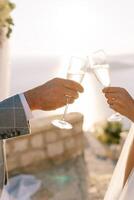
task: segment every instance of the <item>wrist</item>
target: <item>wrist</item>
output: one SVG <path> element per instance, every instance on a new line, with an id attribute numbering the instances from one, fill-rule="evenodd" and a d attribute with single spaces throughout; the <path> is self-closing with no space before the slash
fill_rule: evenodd
<path id="1" fill-rule="evenodd" d="M 134 99 L 132 99 L 132 104 L 131 115 L 129 119 L 133 122 L 134 122 Z"/>
<path id="2" fill-rule="evenodd" d="M 24 92 L 24 95 L 31 110 L 36 110 L 36 107 L 35 98 L 33 98 L 34 96 L 32 90 L 27 90 L 29 91 Z"/>
<path id="3" fill-rule="evenodd" d="M 131 115 L 129 119 L 133 122 L 134 122 L 134 112 L 133 115 Z"/>
<path id="4" fill-rule="evenodd" d="M 132 117 L 128 117 L 133 123 L 134 121 L 134 116 L 130 116 Z"/>

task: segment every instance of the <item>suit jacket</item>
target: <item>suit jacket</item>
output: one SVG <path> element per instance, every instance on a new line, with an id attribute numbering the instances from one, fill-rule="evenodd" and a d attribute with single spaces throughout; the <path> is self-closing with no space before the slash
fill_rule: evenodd
<path id="1" fill-rule="evenodd" d="M 30 133 L 29 126 L 29 124 L 26 118 L 25 112 L 19 96 L 20 95 L 16 95 L 14 96 L 9 98 L 1 102 L 0 103 L 0 194 L 2 190 L 5 182 L 6 167 L 5 158 L 5 153 L 4 140 L 7 139 L 19 136 L 25 135 Z"/>

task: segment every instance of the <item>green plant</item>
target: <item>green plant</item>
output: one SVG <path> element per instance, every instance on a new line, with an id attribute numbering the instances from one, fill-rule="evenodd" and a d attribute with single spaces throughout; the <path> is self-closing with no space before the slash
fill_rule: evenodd
<path id="1" fill-rule="evenodd" d="M 96 125 L 95 134 L 99 141 L 100 141 L 105 144 L 111 145 L 112 144 L 118 144 L 120 143 L 122 128 L 122 123 L 120 122 L 107 122 L 98 126 L 102 126 L 101 127 L 97 127 Z"/>
<path id="2" fill-rule="evenodd" d="M 6 36 L 9 38 L 12 31 L 12 26 L 14 25 L 13 20 L 10 14 L 11 14 L 11 11 L 15 8 L 15 4 L 12 3 L 8 0 L 0 0 L 0 29 L 5 27 L 6 29 L 7 27 L 7 31 Z"/>

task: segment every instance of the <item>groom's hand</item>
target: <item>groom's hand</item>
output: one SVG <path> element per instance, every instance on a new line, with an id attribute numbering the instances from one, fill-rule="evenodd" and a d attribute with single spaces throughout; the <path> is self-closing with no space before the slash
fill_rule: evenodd
<path id="1" fill-rule="evenodd" d="M 24 93 L 31 110 L 37 110 L 35 109 L 46 110 L 54 110 L 63 106 L 67 103 L 67 96 L 69 96 L 68 101 L 68 103 L 73 103 L 75 99 L 77 99 L 79 95 L 78 93 L 81 92 L 83 92 L 83 87 L 78 83 L 71 80 L 63 79 L 59 78 L 55 78 L 47 82 L 43 85 L 39 86 Z"/>

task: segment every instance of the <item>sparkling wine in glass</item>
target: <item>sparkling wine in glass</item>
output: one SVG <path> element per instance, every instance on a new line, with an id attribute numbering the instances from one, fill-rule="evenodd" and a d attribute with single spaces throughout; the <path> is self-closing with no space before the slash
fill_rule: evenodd
<path id="1" fill-rule="evenodd" d="M 109 65 L 107 64 L 103 64 L 99 65 L 95 65 L 93 69 L 92 69 L 94 74 L 99 82 L 105 87 L 111 86 L 110 85 L 110 80 Z"/>
<path id="2" fill-rule="evenodd" d="M 78 72 L 74 72 L 68 71 L 67 75 L 67 79 L 69 79 L 75 81 L 79 83 L 81 83 L 84 77 L 85 73 L 84 71 L 80 71 L 77 73 Z"/>
<path id="3" fill-rule="evenodd" d="M 67 72 L 67 79 L 75 81 L 79 83 L 81 83 L 84 77 L 86 70 L 86 63 L 87 65 L 86 59 L 77 57 L 71 57 L 69 65 Z M 61 120 L 57 119 L 52 121 L 52 124 L 57 127 L 61 129 L 72 129 L 72 124 L 70 124 L 70 123 L 66 121 L 66 115 L 68 110 L 69 104 L 68 104 L 70 96 L 66 95 L 67 101 L 66 107 L 65 108 L 64 113 Z"/>
<path id="4" fill-rule="evenodd" d="M 90 66 L 93 72 L 97 79 L 103 86 L 104 87 L 109 87 L 110 85 L 110 67 L 108 63 L 107 64 L 106 56 L 105 52 L 103 50 L 99 50 L 97 51 L 90 56 Z M 108 121 L 121 121 L 122 118 L 120 114 L 116 112 L 115 113 L 111 115 L 108 119 Z"/>

